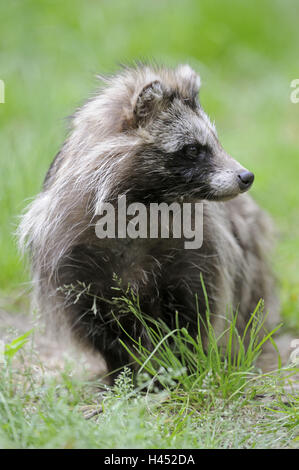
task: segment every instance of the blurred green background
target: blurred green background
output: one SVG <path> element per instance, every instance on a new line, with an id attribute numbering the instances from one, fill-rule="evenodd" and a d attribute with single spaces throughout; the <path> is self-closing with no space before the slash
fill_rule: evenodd
<path id="1" fill-rule="evenodd" d="M 212 0 L 80 0 L 8 0 L 1 0 L 0 13 L 0 79 L 4 80 L 6 88 L 5 104 L 0 104 L 1 143 L 0 202 L 0 289 L 3 297 L 13 298 L 15 293 L 26 289 L 29 277 L 18 254 L 13 234 L 20 214 L 27 201 L 39 191 L 45 172 L 64 139 L 67 123 L 64 118 L 72 113 L 97 86 L 96 73 L 113 72 L 121 64 L 137 59 L 154 60 L 169 65 L 188 62 L 200 73 L 202 80 L 201 101 L 206 111 L 216 122 L 220 139 L 227 151 L 255 173 L 256 178 L 252 193 L 258 202 L 273 215 L 278 232 L 278 244 L 273 261 L 281 289 L 284 316 L 289 326 L 299 326 L 299 144 L 299 106 L 290 102 L 290 82 L 299 76 L 299 34 L 298 21 L 299 5 L 297 0 Z"/>

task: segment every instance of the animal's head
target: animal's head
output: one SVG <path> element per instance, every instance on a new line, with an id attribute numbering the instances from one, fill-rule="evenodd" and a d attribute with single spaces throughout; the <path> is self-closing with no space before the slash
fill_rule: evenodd
<path id="1" fill-rule="evenodd" d="M 174 199 L 181 197 L 186 200 L 191 199 L 226 200 L 246 191 L 251 187 L 255 176 L 225 152 L 218 140 L 215 127 L 210 121 L 200 105 L 198 98 L 200 83 L 200 77 L 187 65 L 183 65 L 174 70 L 160 69 L 155 72 L 155 79 L 143 85 L 140 89 L 136 91 L 132 105 L 133 113 L 127 132 L 133 131 L 141 137 L 142 145 L 136 150 L 135 159 L 132 163 L 133 173 L 137 178 L 136 183 L 138 190 L 135 197 L 147 197 L 152 200 L 163 199 Z"/>

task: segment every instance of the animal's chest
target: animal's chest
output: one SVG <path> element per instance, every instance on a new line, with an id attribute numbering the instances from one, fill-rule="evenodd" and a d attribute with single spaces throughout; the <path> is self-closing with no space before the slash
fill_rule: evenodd
<path id="1" fill-rule="evenodd" d="M 114 243 L 109 243 L 107 247 L 113 259 L 113 263 L 115 271 L 125 285 L 130 284 L 131 286 L 143 284 L 144 285 L 153 283 L 157 283 L 162 273 L 165 266 L 169 261 L 171 251 L 179 249 L 181 244 L 180 240 L 173 241 L 171 240 L 151 240 L 139 239 L 133 240 L 128 238 Z"/>

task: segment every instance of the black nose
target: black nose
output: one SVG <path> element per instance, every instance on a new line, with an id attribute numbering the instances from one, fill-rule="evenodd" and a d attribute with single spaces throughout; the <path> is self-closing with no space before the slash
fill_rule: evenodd
<path id="1" fill-rule="evenodd" d="M 252 184 L 254 180 L 254 174 L 246 170 L 244 170 L 238 174 L 239 182 L 239 186 L 241 190 L 247 190 Z"/>

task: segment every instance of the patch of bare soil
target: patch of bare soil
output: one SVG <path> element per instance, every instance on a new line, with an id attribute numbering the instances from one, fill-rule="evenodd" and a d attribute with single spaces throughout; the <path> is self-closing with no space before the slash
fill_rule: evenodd
<path id="1" fill-rule="evenodd" d="M 33 353 L 29 357 L 26 353 L 26 358 L 30 357 L 33 366 L 37 369 L 42 367 L 44 372 L 51 375 L 55 375 L 64 370 L 67 365 L 71 365 L 72 369 L 72 374 L 81 378 L 95 378 L 103 375 L 106 371 L 105 363 L 100 355 L 90 351 L 83 350 L 73 343 L 67 331 L 59 332 L 56 336 L 53 331 L 47 331 L 42 320 L 31 315 L 18 312 L 10 312 L 0 306 L 0 338 L 4 343 L 8 343 L 32 329 L 28 342 L 31 343 Z"/>

